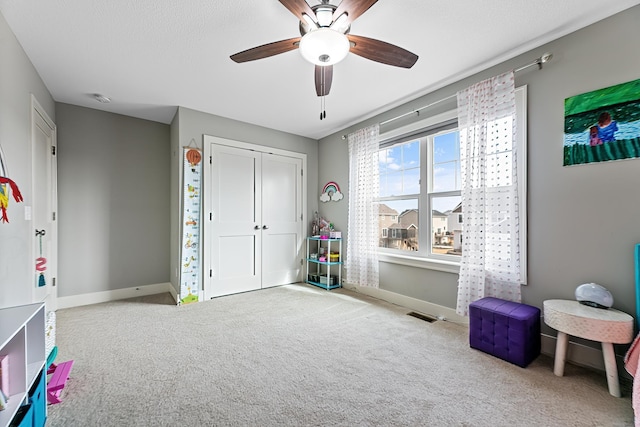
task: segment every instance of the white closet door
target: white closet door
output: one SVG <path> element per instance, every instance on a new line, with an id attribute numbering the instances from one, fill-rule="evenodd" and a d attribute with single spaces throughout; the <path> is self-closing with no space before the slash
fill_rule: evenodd
<path id="1" fill-rule="evenodd" d="M 248 291 L 261 288 L 261 259 L 260 255 L 262 242 L 261 203 L 260 177 L 261 173 L 261 153 L 253 151 L 212 144 L 212 163 L 209 196 L 212 200 L 211 241 L 207 243 L 210 247 L 211 285 L 207 292 L 207 298 Z"/>
<path id="2" fill-rule="evenodd" d="M 297 282 L 299 279 L 302 242 L 301 229 L 301 199 L 302 193 L 301 180 L 302 159 L 264 153 L 262 157 L 262 288 Z"/>

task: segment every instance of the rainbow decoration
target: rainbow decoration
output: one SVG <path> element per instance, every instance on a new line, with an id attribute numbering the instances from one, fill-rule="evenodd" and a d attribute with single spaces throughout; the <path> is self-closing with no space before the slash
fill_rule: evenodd
<path id="1" fill-rule="evenodd" d="M 336 182 L 330 181 L 323 187 L 322 193 L 320 197 L 320 201 L 324 202 L 333 201 L 337 201 L 341 200 L 344 196 L 340 190 L 339 186 Z"/>

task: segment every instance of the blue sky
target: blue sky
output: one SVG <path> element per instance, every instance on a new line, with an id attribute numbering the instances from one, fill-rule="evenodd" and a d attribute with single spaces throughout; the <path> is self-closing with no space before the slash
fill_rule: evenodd
<path id="1" fill-rule="evenodd" d="M 380 151 L 379 158 L 379 163 L 381 175 L 380 186 L 380 197 L 420 194 L 419 159 L 420 139 L 413 141 L 384 150 Z M 434 136 L 433 159 L 434 164 L 433 191 L 448 191 L 460 189 L 459 143 L 457 131 L 451 131 Z M 448 197 L 446 198 L 435 198 L 433 208 L 442 211 L 453 209 L 460 201 L 460 197 Z M 401 213 L 404 209 L 417 208 L 417 200 L 409 201 L 384 201 L 385 204 Z"/>

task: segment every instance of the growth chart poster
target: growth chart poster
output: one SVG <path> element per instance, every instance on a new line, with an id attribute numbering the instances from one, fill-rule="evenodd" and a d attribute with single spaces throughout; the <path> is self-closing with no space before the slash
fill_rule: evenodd
<path id="1" fill-rule="evenodd" d="M 200 285 L 200 239 L 201 231 L 200 224 L 202 165 L 202 154 L 200 149 L 185 146 L 183 154 L 183 194 L 181 259 L 180 292 L 180 304 L 186 304 L 199 301 Z"/>

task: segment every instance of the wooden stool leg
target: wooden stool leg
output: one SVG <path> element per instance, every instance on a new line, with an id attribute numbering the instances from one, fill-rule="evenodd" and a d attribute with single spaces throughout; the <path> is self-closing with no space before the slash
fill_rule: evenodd
<path id="1" fill-rule="evenodd" d="M 617 367 L 616 362 L 615 355 L 612 343 L 605 343 L 601 343 L 604 359 L 606 373 L 609 391 L 611 395 L 617 397 L 621 397 L 621 393 L 619 383 Z"/>
<path id="2" fill-rule="evenodd" d="M 557 376 L 563 376 L 568 344 L 568 337 L 566 333 L 558 331 L 557 335 L 557 339 L 555 355 L 554 362 L 554 374 Z"/>

